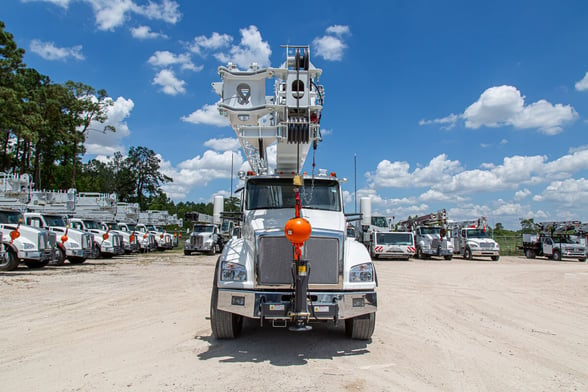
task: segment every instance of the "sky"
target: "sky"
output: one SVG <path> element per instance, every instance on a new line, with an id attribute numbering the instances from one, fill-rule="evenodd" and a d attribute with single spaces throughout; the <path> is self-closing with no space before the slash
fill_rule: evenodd
<path id="1" fill-rule="evenodd" d="M 215 108 L 219 98 L 210 85 L 220 80 L 216 69 L 230 61 L 245 70 L 253 62 L 278 68 L 286 58 L 282 45 L 310 45 L 311 62 L 323 71 L 320 81 L 326 92 L 321 124 L 323 138 L 314 157 L 316 167 L 349 179 L 343 186 L 346 212 L 358 212 L 361 197 L 372 197 L 372 212 L 393 217 L 395 221 L 444 209 L 452 220 L 474 219 L 485 215 L 491 225 L 501 222 L 506 229 L 520 230 L 520 219 L 534 218 L 535 222 L 562 220 L 588 220 L 588 1 L 578 1 L 387 1 L 212 2 L 167 0 L 4 0 L 0 17 L 19 46 L 27 51 L 23 62 L 60 84 L 70 79 L 106 90 L 113 103 L 107 124 L 115 126 L 116 133 L 103 133 L 104 125 L 96 124 L 88 135 L 85 159 L 109 159 L 116 150 L 126 154 L 131 146 L 146 146 L 160 155 L 162 171 L 174 180 L 162 188 L 173 201 L 209 202 L 218 194 L 227 196 L 238 187 L 237 171 L 247 165 L 233 130 Z M 313 156 L 309 155 L 303 170 L 311 174 Z"/>

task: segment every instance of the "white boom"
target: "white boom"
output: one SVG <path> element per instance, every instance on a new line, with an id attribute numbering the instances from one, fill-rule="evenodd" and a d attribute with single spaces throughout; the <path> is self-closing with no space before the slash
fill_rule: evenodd
<path id="1" fill-rule="evenodd" d="M 277 142 L 276 172 L 299 173 L 308 153 L 311 143 L 316 149 L 316 144 L 321 140 L 320 129 L 320 121 L 324 95 L 324 87 L 317 84 L 322 71 L 314 67 L 310 60 L 310 51 L 308 46 L 286 46 L 286 60 L 280 68 L 260 68 L 255 62 L 246 70 L 239 70 L 233 63 L 217 68 L 223 82 L 212 83 L 214 90 L 222 97 L 218 105 L 219 113 L 227 117 L 241 144 L 252 170 L 258 174 L 268 173 L 267 147 Z M 274 78 L 274 96 L 265 96 L 266 80 Z"/>

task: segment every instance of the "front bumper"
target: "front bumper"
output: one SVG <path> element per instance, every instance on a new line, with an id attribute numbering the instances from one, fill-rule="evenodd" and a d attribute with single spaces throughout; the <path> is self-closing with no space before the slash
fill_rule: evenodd
<path id="1" fill-rule="evenodd" d="M 263 291 L 219 289 L 217 309 L 255 319 L 286 320 L 292 319 L 288 314 L 292 309 L 293 291 Z M 330 320 L 347 319 L 375 312 L 377 308 L 377 293 L 373 291 L 335 292 L 318 292 L 308 291 L 308 301 L 309 321 L 316 320 Z"/>
<path id="2" fill-rule="evenodd" d="M 500 254 L 499 250 L 479 249 L 471 249 L 470 247 L 472 254 L 472 256 L 499 256 Z"/>
<path id="3" fill-rule="evenodd" d="M 451 249 L 445 249 L 441 248 L 437 249 L 426 248 L 422 250 L 422 253 L 429 256 L 448 256 L 453 255 L 453 250 Z"/>
<path id="4" fill-rule="evenodd" d="M 72 257 L 89 258 L 91 255 L 91 250 L 89 249 L 76 249 L 66 248 L 66 257 Z"/>
<path id="5" fill-rule="evenodd" d="M 201 252 L 207 252 L 211 250 L 213 245 L 214 244 L 206 245 L 208 244 L 204 244 L 201 246 L 194 246 L 188 243 L 186 243 L 184 248 L 186 251 Z"/>
<path id="6" fill-rule="evenodd" d="M 52 250 L 50 249 L 39 251 L 23 251 L 19 250 L 17 257 L 21 260 L 30 261 L 38 261 L 42 262 L 47 261 L 52 259 Z"/>

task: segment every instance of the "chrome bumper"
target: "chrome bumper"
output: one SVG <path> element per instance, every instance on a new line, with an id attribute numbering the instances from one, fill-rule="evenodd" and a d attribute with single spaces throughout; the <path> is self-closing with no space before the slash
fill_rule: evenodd
<path id="1" fill-rule="evenodd" d="M 255 319 L 288 320 L 292 305 L 293 292 L 287 291 L 259 291 L 219 289 L 217 309 Z M 323 320 L 346 319 L 370 313 L 376 312 L 377 306 L 377 293 L 373 291 L 349 292 L 312 292 L 308 293 L 308 301 L 309 321 L 316 320 Z"/>

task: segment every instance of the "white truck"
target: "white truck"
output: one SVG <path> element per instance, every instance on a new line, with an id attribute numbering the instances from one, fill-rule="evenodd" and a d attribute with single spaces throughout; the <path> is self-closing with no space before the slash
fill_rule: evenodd
<path id="1" fill-rule="evenodd" d="M 218 69 L 222 82 L 212 84 L 222 101 L 217 105 L 220 113 L 228 118 L 247 156 L 251 171 L 239 175 L 244 184 L 241 193 L 241 236 L 230 239 L 219 258 L 215 269 L 211 299 L 211 326 L 213 335 L 219 339 L 239 336 L 244 318 L 257 319 L 262 326 L 268 321 L 274 327 L 287 327 L 292 331 L 308 331 L 313 322 L 344 323 L 347 336 L 357 339 L 369 339 L 374 331 L 377 307 L 376 272 L 368 251 L 362 244 L 347 237 L 347 223 L 342 200 L 341 181 L 333 172 L 330 176 L 321 170 L 303 179 L 301 168 L 311 147 L 314 152 L 320 139 L 320 120 L 325 90 L 317 82 L 322 71 L 310 64 L 310 47 L 286 46 L 286 59 L 280 68 L 262 68 L 253 63 L 248 70 L 240 70 L 233 64 Z M 276 169 L 269 167 L 266 147 L 276 143 Z M 266 80 L 274 78 L 274 96 L 265 97 Z"/>
<path id="2" fill-rule="evenodd" d="M 571 235 L 566 232 L 570 229 L 574 229 L 580 226 L 582 222 L 574 221 L 559 221 L 555 222 L 546 222 L 536 223 L 535 226 L 538 230 L 538 233 L 531 234 L 529 233 L 523 234 L 523 241 L 520 247 L 527 258 L 532 259 L 538 256 L 543 256 L 556 261 L 560 261 L 564 258 L 568 259 L 572 258 L 581 261 L 587 261 L 587 249 L 584 240 L 575 235 Z"/>
<path id="3" fill-rule="evenodd" d="M 162 227 L 150 224 L 146 224 L 145 226 L 149 232 L 153 234 L 155 239 L 156 245 L 157 250 L 168 250 L 174 248 L 174 238 L 173 234 L 166 232 Z"/>
<path id="4" fill-rule="evenodd" d="M 449 225 L 454 248 L 454 254 L 459 254 L 465 259 L 471 260 L 475 257 L 489 257 L 494 261 L 498 261 L 500 257 L 500 245 L 491 237 L 490 230 L 487 226 L 487 220 L 484 215 L 479 218 L 474 220 L 470 220 L 455 222 L 451 222 Z"/>
<path id="5" fill-rule="evenodd" d="M 92 254 L 93 241 L 91 233 L 87 233 L 77 229 L 70 228 L 66 223 L 65 215 L 54 213 L 26 212 L 24 218 L 27 225 L 48 230 L 56 233 L 57 239 L 56 255 L 54 259 L 50 264 L 53 265 L 63 265 L 66 259 L 72 264 L 80 264 L 85 262 Z"/>
<path id="6" fill-rule="evenodd" d="M 388 232 L 374 232 L 372 235 L 372 240 L 370 246 L 370 254 L 372 258 L 386 257 L 387 258 L 408 260 L 415 255 L 416 251 L 413 232 L 398 232 L 390 231 Z"/>
<path id="7" fill-rule="evenodd" d="M 23 224 L 24 219 L 21 211 L 5 208 L 0 208 L 0 231 L 2 235 L 3 245 L 3 254 L 0 255 L 0 271 L 10 271 L 16 269 L 21 261 L 31 269 L 42 268 L 52 261 L 56 244 L 56 234 L 40 228 L 33 227 Z"/>
<path id="8" fill-rule="evenodd" d="M 145 224 L 127 224 L 128 227 L 135 231 L 138 238 L 139 243 L 141 252 L 147 252 L 156 251 L 158 244 L 157 246 L 156 236 L 149 230 Z"/>
<path id="9" fill-rule="evenodd" d="M 405 230 L 413 232 L 415 237 L 416 258 L 425 259 L 433 256 L 437 256 L 442 257 L 446 260 L 451 260 L 453 257 L 453 243 L 450 238 L 447 226 L 447 215 L 445 209 L 424 215 L 412 217 L 398 223 L 398 225 Z"/>
<path id="10" fill-rule="evenodd" d="M 115 231 L 113 231 L 99 220 L 76 218 L 69 218 L 68 223 L 72 228 L 93 234 L 93 246 L 92 257 L 111 258 L 114 256 L 124 254 L 123 241 L 123 236 Z"/>

